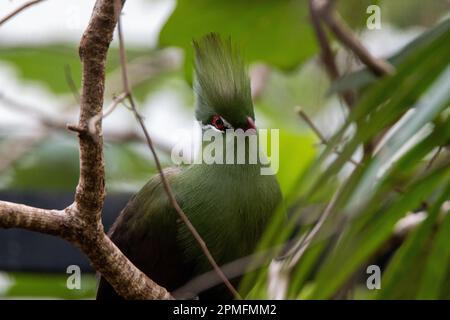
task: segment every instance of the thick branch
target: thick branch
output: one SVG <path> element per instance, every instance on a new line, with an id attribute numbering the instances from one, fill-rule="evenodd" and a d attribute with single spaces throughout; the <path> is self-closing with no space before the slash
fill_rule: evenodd
<path id="1" fill-rule="evenodd" d="M 93 267 L 102 274 L 114 288 L 118 294 L 127 299 L 139 300 L 150 299 L 164 299 L 166 300 L 173 299 L 168 291 L 164 288 L 159 286 L 134 266 L 112 241 L 102 232 L 90 238 L 85 238 L 79 245 L 83 251 L 87 254 Z"/>
<path id="2" fill-rule="evenodd" d="M 80 118 L 78 126 L 71 129 L 79 133 L 80 157 L 80 179 L 76 190 L 74 203 L 63 211 L 38 209 L 23 205 L 0 201 L 0 227 L 7 228 L 17 227 L 59 236 L 80 247 L 89 258 L 94 268 L 100 272 L 121 296 L 130 299 L 171 299 L 170 295 L 166 290 L 155 283 L 133 265 L 104 233 L 101 221 L 101 212 L 105 195 L 103 146 L 101 128 L 101 118 L 96 124 L 98 136 L 94 139 L 88 131 L 89 120 L 98 114 L 102 114 L 102 110 L 104 91 L 106 56 L 121 7 L 115 8 L 115 0 L 97 0 L 88 26 L 82 38 L 80 45 L 80 56 L 83 66 L 83 78 L 80 108 Z"/>
<path id="3" fill-rule="evenodd" d="M 0 228 L 21 228 L 53 235 L 67 237 L 70 232 L 70 228 L 66 216 L 65 211 L 61 210 L 48 210 L 36 208 L 24 205 L 4 201 L 0 201 Z"/>
<path id="4" fill-rule="evenodd" d="M 83 67 L 82 88 L 80 110 L 79 128 L 88 132 L 89 119 L 102 112 L 105 76 L 105 66 L 108 48 L 112 38 L 118 15 L 115 10 L 114 0 L 108 1 L 97 1 L 94 8 L 89 24 L 82 37 L 80 45 L 79 52 Z M 103 145 L 102 136 L 95 140 L 88 134 L 80 133 L 80 176 L 75 196 L 77 206 L 80 216 L 93 224 L 99 224 L 105 194 Z M 101 120 L 97 124 L 99 133 L 101 130 Z"/>

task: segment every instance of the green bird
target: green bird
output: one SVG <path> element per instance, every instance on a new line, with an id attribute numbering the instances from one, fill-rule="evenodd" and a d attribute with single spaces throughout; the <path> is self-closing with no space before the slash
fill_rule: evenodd
<path id="1" fill-rule="evenodd" d="M 261 163 L 251 164 L 213 164 L 199 163 L 165 169 L 164 173 L 179 204 L 204 241 L 217 263 L 222 265 L 253 253 L 270 218 L 281 201 L 281 191 L 274 175 L 261 175 Z M 109 234 L 112 240 L 135 265 L 157 283 L 172 292 L 196 277 L 213 269 L 198 244 L 169 201 L 159 175 L 152 178 L 128 203 L 112 227 Z M 255 129 L 253 105 L 251 95 L 250 80 L 244 63 L 238 52 L 232 45 L 230 39 L 224 40 L 212 32 L 194 43 L 195 57 L 195 75 L 194 88 L 196 95 L 196 118 L 201 123 L 203 130 L 214 129 L 225 137 L 226 129 Z M 232 297 L 229 291 L 222 284 L 199 294 L 199 299 L 228 299 Z M 105 279 L 101 277 L 96 299 L 114 299 L 119 297 Z M 231 281 L 236 287 L 239 281 L 235 279 Z M 248 157 L 249 148 L 245 149 Z"/>

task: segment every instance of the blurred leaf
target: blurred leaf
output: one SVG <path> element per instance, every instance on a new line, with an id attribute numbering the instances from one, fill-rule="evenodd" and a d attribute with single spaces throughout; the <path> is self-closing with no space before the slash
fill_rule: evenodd
<path id="1" fill-rule="evenodd" d="M 309 61 L 297 69 L 290 71 L 282 71 L 271 68 L 263 94 L 255 101 L 256 110 L 261 110 L 264 114 L 271 122 L 271 127 L 296 128 L 301 127 L 302 123 L 299 118 L 294 112 L 294 106 L 301 106 L 309 115 L 313 116 L 319 112 L 329 101 L 325 95 L 329 85 L 329 81 L 322 68 L 313 61 Z"/>
<path id="2" fill-rule="evenodd" d="M 0 62 L 6 62 L 12 64 L 17 70 L 20 78 L 25 81 L 33 81 L 43 83 L 50 90 L 56 94 L 66 94 L 72 92 L 67 80 L 66 70 L 67 66 L 70 68 L 70 75 L 77 88 L 80 89 L 81 79 L 81 65 L 77 47 L 73 45 L 63 44 L 51 44 L 51 45 L 28 47 L 22 47 L 0 48 Z M 120 63 L 118 48 L 111 47 L 109 51 L 106 69 L 107 73 L 119 67 Z M 148 49 L 139 49 L 127 48 L 127 58 L 130 60 L 140 56 L 153 54 Z"/>
<path id="3" fill-rule="evenodd" d="M 135 191 L 138 189 L 138 186 L 142 185 L 150 179 L 154 175 L 156 171 L 153 164 L 153 160 L 150 158 L 150 154 L 142 154 L 130 145 L 126 144 L 109 144 L 105 146 L 106 181 L 109 190 L 117 189 L 122 190 L 125 188 Z"/>
<path id="4" fill-rule="evenodd" d="M 450 5 L 448 1 L 436 0 L 429 0 L 425 1 L 421 0 L 382 0 L 381 5 L 382 15 L 382 19 L 400 27 L 405 28 L 413 26 L 432 26 L 439 18 L 444 16 L 450 12 Z"/>
<path id="5" fill-rule="evenodd" d="M 247 1 L 229 0 L 210 1 L 206 0 L 179 0 L 175 10 L 161 31 L 159 41 L 162 46 L 179 46 L 186 50 L 186 71 L 191 75 L 192 61 L 191 41 L 211 32 L 217 32 L 225 37 L 230 36 L 241 47 L 245 57 L 250 61 L 263 61 L 281 68 L 293 68 L 313 55 L 316 50 L 316 42 L 310 27 L 306 2 L 287 0 L 251 0 Z"/>
<path id="6" fill-rule="evenodd" d="M 23 273 L 11 273 L 8 275 L 12 278 L 13 284 L 6 293 L 7 298 L 32 298 L 69 299 L 87 299 L 95 297 L 97 282 L 95 275 L 91 274 L 83 274 L 81 278 L 81 289 L 69 290 L 67 287 L 67 274 Z"/>
<path id="7" fill-rule="evenodd" d="M 415 47 L 399 66 L 395 74 L 381 79 L 371 85 L 351 112 L 346 123 L 330 140 L 325 150 L 313 164 L 307 169 L 296 187 L 303 191 L 293 203 L 300 214 L 312 199 L 331 183 L 341 180 L 340 190 L 334 193 L 335 201 L 326 203 L 329 209 L 317 237 L 299 261 L 300 265 L 290 270 L 291 279 L 288 293 L 291 298 L 299 296 L 317 299 L 331 298 L 351 280 L 353 275 L 364 266 L 391 236 L 394 226 L 406 213 L 416 210 L 422 202 L 434 197 L 435 193 L 450 181 L 449 156 L 445 156 L 429 171 L 418 171 L 427 155 L 437 146 L 447 144 L 450 133 L 449 121 L 445 111 L 450 101 L 450 70 L 448 65 L 450 29 L 446 29 L 421 46 Z M 373 139 L 396 125 L 396 131 L 381 147 L 374 156 L 364 158 L 351 174 L 341 176 L 348 161 L 363 143 Z M 285 228 L 296 224 L 297 215 L 287 224 L 278 219 L 269 227 L 263 240 L 264 247 L 291 240 L 292 233 Z M 259 288 L 267 287 L 267 270 L 263 270 L 259 277 L 253 277 Z M 325 237 L 331 248 L 322 251 L 322 255 L 313 252 Z M 406 187 L 401 193 L 393 191 L 400 178 Z M 347 137 L 349 128 L 354 130 L 342 146 L 343 137 Z M 405 121 L 398 123 L 402 116 L 408 112 L 409 118 Z M 426 129 L 420 139 L 416 135 L 421 129 Z M 400 153 L 397 152 L 408 143 L 412 143 Z M 338 155 L 333 154 L 337 147 L 340 151 Z M 296 240 L 302 236 L 304 232 L 297 235 Z M 382 170 L 382 165 L 391 165 Z M 356 123 L 356 128 L 350 128 Z M 315 269 L 319 272 L 310 272 Z M 395 290 L 404 288 L 400 286 Z"/>
<path id="8" fill-rule="evenodd" d="M 420 288 L 417 297 L 419 299 L 444 299 L 449 298 L 442 295 L 446 282 L 447 284 L 446 278 L 450 273 L 450 213 L 448 211 L 444 213 L 445 215 L 444 220 L 441 224 L 439 229 L 435 236 L 434 242 L 425 267 L 420 284 Z M 446 201 L 450 192 L 450 191 L 448 189 Z"/>
<path id="9" fill-rule="evenodd" d="M 352 28 L 364 27 L 366 26 L 367 18 L 370 16 L 366 12 L 368 6 L 373 5 L 379 5 L 383 0 L 361 0 L 357 1 L 336 1 L 337 6 L 337 10 L 342 16 L 346 23 Z"/>
<path id="10" fill-rule="evenodd" d="M 418 264 L 425 259 L 421 254 L 424 250 L 427 238 L 432 231 L 432 229 L 440 212 L 441 205 L 447 198 L 450 193 L 450 182 L 442 193 L 440 197 L 429 210 L 427 218 L 408 238 L 396 253 L 390 262 L 386 270 L 383 274 L 382 282 L 383 286 L 378 295 L 380 299 L 398 298 L 399 293 L 398 289 L 399 283 L 402 278 L 408 281 L 411 281 L 410 272 L 418 269 Z M 411 289 L 407 292 L 403 292 L 404 297 L 411 298 L 415 297 L 415 292 Z M 418 281 L 415 281 L 415 286 L 418 286 Z M 446 267 L 442 270 L 445 271 Z"/>
<path id="11" fill-rule="evenodd" d="M 79 159 L 77 140 L 62 136 L 56 136 L 44 141 L 31 152 L 18 161 L 11 169 L 9 174 L 11 175 L 8 187 L 18 189 L 73 190 L 77 184 L 79 176 Z M 152 160 L 148 154 L 139 153 L 136 149 L 127 144 L 105 144 L 105 167 L 107 187 L 111 190 L 118 189 L 128 189 L 132 191 L 137 190 L 139 186 L 146 182 L 155 172 Z"/>
<path id="12" fill-rule="evenodd" d="M 277 176 L 283 194 L 287 194 L 291 192 L 294 185 L 299 177 L 313 159 L 316 153 L 316 149 L 314 145 L 316 138 L 311 135 L 302 135 L 286 131 L 288 130 L 280 130 L 279 149 L 279 158 L 280 156 L 279 170 Z"/>
<path id="13" fill-rule="evenodd" d="M 34 149 L 34 151 L 18 161 L 12 169 L 12 179 L 10 183 L 10 188 L 23 189 L 34 189 L 73 190 L 78 181 L 79 169 L 77 140 L 73 139 L 72 141 L 61 139 L 54 139 L 50 138 Z"/>
<path id="14" fill-rule="evenodd" d="M 424 198 L 428 196 L 432 191 L 444 181 L 448 181 L 450 177 L 450 170 L 444 167 L 435 170 L 426 177 L 420 181 L 397 201 L 383 212 L 379 213 L 377 219 L 367 226 L 362 233 L 346 233 L 345 238 L 340 240 L 339 246 L 336 249 L 323 265 L 317 277 L 315 288 L 311 294 L 310 298 L 319 299 L 331 298 L 332 294 L 338 290 L 339 286 L 343 285 L 345 280 L 355 271 L 357 267 L 363 263 L 365 259 L 369 258 L 390 235 L 396 222 L 409 211 L 418 206 Z"/>
<path id="15" fill-rule="evenodd" d="M 450 30 L 450 18 L 447 18 L 433 28 L 423 33 L 403 48 L 397 53 L 387 59 L 389 62 L 395 66 L 399 65 L 409 57 L 409 55 L 419 48 L 427 46 L 438 37 Z M 364 87 L 378 79 L 366 68 L 363 69 L 346 75 L 333 82 L 329 90 L 329 94 L 336 93 L 340 93 L 352 89 L 359 89 Z"/>
<path id="16" fill-rule="evenodd" d="M 359 186 L 359 190 L 355 190 L 351 198 L 355 201 L 360 201 L 364 199 L 364 195 L 370 193 L 376 180 L 376 176 L 382 166 L 392 160 L 395 155 L 401 147 L 407 143 L 410 138 L 447 107 L 450 100 L 450 66 L 445 69 L 437 80 L 432 84 L 424 95 L 414 106 L 415 110 L 409 121 L 405 121 L 396 131 L 395 135 L 388 139 L 383 146 L 382 151 L 378 153 L 374 160 L 368 167 L 363 178 L 363 183 Z M 372 123 L 376 120 L 374 116 Z"/>
<path id="17" fill-rule="evenodd" d="M 437 107 L 442 108 L 445 103 L 445 88 L 450 85 L 445 79 L 449 76 L 444 72 L 448 64 L 447 58 L 450 54 L 450 48 L 447 44 L 450 40 L 450 29 L 431 42 L 428 46 L 417 48 L 398 68 L 396 73 L 392 76 L 381 79 L 368 90 L 353 109 L 347 122 L 331 140 L 327 148 L 321 157 L 321 161 L 325 160 L 333 151 L 350 125 L 354 122 L 359 123 L 360 129 L 346 145 L 338 157 L 315 184 L 315 189 L 324 183 L 325 179 L 339 171 L 343 164 L 347 162 L 361 144 L 373 138 L 384 129 L 392 126 L 408 109 L 412 107 L 427 88 L 441 75 L 444 80 L 440 85 L 443 93 Z M 425 115 L 428 110 L 424 110 Z"/>
<path id="18" fill-rule="evenodd" d="M 81 81 L 81 65 L 79 60 L 77 51 L 75 46 L 65 45 L 49 45 L 41 47 L 22 47 L 4 48 L 0 49 L 0 61 L 11 63 L 17 70 L 21 79 L 31 81 L 41 82 L 56 94 L 70 93 L 70 88 L 66 80 L 65 70 L 65 66 L 69 66 L 71 71 L 71 76 L 78 88 Z"/>

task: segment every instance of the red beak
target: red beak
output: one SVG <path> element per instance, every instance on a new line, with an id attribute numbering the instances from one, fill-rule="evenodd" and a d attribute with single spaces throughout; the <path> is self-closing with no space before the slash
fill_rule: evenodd
<path id="1" fill-rule="evenodd" d="M 256 130 L 256 126 L 253 119 L 251 117 L 247 117 L 247 129 L 252 129 Z"/>

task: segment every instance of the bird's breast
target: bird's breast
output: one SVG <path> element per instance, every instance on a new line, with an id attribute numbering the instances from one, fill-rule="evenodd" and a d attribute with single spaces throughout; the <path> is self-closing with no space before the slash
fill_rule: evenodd
<path id="1" fill-rule="evenodd" d="M 270 217 L 275 210 L 281 199 L 278 183 L 273 176 L 263 176 L 254 168 L 239 167 L 236 165 L 227 167 L 223 166 L 219 168 L 211 166 L 204 168 L 199 167 L 191 174 L 196 178 L 189 178 L 193 182 L 189 187 L 177 189 L 177 195 L 184 211 L 205 242 L 212 254 L 219 264 L 223 264 L 252 253 L 260 239 Z M 191 233 L 181 221 L 178 230 L 178 240 L 186 259 L 192 260 L 199 269 L 210 269 L 209 265 Z"/>

